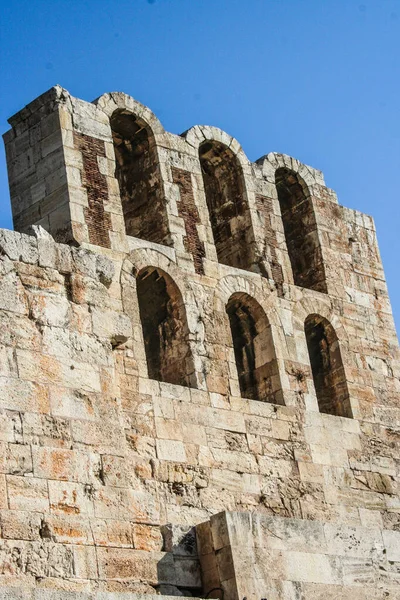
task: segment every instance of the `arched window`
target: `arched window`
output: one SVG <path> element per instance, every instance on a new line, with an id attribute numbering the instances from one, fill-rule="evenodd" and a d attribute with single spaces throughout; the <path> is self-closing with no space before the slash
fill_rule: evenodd
<path id="1" fill-rule="evenodd" d="M 185 309 L 180 291 L 169 275 L 158 269 L 149 267 L 142 270 L 137 277 L 137 292 L 149 377 L 160 381 L 187 386 L 193 382 L 194 366 L 191 351 L 188 340 L 189 335 Z"/>
<path id="2" fill-rule="evenodd" d="M 304 182 L 298 174 L 286 168 L 278 168 L 275 174 L 275 180 L 281 211 L 287 248 L 292 268 L 293 276 L 295 285 L 327 293 L 325 273 L 319 241 L 315 216 L 313 207 L 307 187 Z"/>
<path id="3" fill-rule="evenodd" d="M 352 418 L 352 414 L 347 384 L 338 341 L 336 334 L 331 324 L 324 318 L 315 314 L 308 316 L 305 322 L 305 331 L 313 378 L 320 412 Z"/>
<path id="4" fill-rule="evenodd" d="M 254 247 L 252 226 L 245 191 L 244 179 L 240 163 L 234 153 L 225 145 L 216 141 L 206 141 L 199 147 L 199 156 L 202 170 L 205 193 L 213 234 L 216 250 L 219 262 L 234 267 L 249 270 L 255 262 L 252 249 Z"/>
<path id="5" fill-rule="evenodd" d="M 166 210 L 157 155 L 154 142 L 154 137 L 149 127 L 132 113 L 122 110 L 116 110 L 110 120 L 113 138 L 116 162 L 116 175 L 119 185 L 126 231 L 127 235 L 158 243 L 169 244 L 169 233 Z"/>
<path id="6" fill-rule="evenodd" d="M 270 325 L 266 315 L 259 303 L 245 293 L 237 293 L 232 295 L 228 302 L 226 309 L 229 318 L 241 394 L 242 397 L 257 400 L 282 404 L 280 382 L 278 368 L 272 337 Z"/>

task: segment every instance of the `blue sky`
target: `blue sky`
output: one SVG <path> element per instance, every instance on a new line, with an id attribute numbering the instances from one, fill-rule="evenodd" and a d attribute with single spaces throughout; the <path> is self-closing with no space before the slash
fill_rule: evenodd
<path id="1" fill-rule="evenodd" d="M 374 215 L 394 313 L 400 331 L 400 110 L 400 0 L 182 0 L 78 1 L 18 0 L 2 7 L 0 120 L 2 133 L 8 129 L 7 118 L 57 82 L 79 98 L 91 100 L 107 91 L 124 91 L 150 107 L 169 131 L 180 133 L 195 124 L 211 124 L 220 127 L 238 139 L 251 161 L 270 151 L 284 152 L 323 171 L 328 186 L 337 190 L 340 204 Z M 1 146 L 0 167 L 0 227 L 12 227 L 4 153 Z"/>

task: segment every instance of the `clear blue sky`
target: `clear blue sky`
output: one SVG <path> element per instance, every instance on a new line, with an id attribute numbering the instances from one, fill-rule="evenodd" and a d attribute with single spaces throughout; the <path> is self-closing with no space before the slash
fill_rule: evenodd
<path id="1" fill-rule="evenodd" d="M 0 115 L 2 132 L 8 129 L 7 118 L 54 84 L 59 83 L 74 95 L 89 101 L 107 91 L 124 91 L 150 107 L 169 131 L 180 133 L 195 124 L 214 124 L 237 138 L 252 161 L 271 151 L 283 152 L 322 170 L 328 185 L 336 190 L 341 204 L 374 215 L 379 242 L 398 330 L 400 321 L 400 0 L 97 0 L 34 0 L 3 3 L 1 43 L 1 92 Z M 0 227 L 12 227 L 4 153 L 1 147 L 0 168 Z"/>

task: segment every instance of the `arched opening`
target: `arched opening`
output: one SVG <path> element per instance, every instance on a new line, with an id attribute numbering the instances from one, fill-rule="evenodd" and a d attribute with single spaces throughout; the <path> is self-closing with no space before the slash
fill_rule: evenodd
<path id="1" fill-rule="evenodd" d="M 254 238 L 248 205 L 246 196 L 244 179 L 240 163 L 232 150 L 220 142 L 209 140 L 201 144 L 199 150 L 199 156 L 202 170 L 205 193 L 216 250 L 219 262 L 233 267 L 250 270 L 255 261 L 253 256 Z"/>
<path id="2" fill-rule="evenodd" d="M 278 366 L 272 337 L 271 328 L 267 316 L 257 301 L 244 293 L 237 293 L 232 295 L 228 302 L 226 309 L 229 318 L 241 396 L 245 398 L 275 403 L 282 404 L 281 390 Z"/>
<path id="3" fill-rule="evenodd" d="M 305 332 L 316 394 L 320 412 L 339 416 L 352 418 L 352 414 L 345 373 L 342 361 L 339 343 L 333 327 L 326 319 L 316 314 L 308 315 L 305 324 Z"/>
<path id="4" fill-rule="evenodd" d="M 313 207 L 307 187 L 299 175 L 287 168 L 278 168 L 275 174 L 275 180 L 282 217 L 287 248 L 292 268 L 294 283 L 298 286 L 326 293 L 327 292 L 324 268 L 321 249 L 319 242 L 316 221 Z"/>
<path id="5" fill-rule="evenodd" d="M 158 269 L 151 266 L 140 271 L 137 280 L 137 292 L 149 377 L 160 381 L 187 386 L 192 385 L 194 372 L 194 364 L 188 339 L 189 335 L 185 309 L 180 291 L 170 276 Z"/>
<path id="6" fill-rule="evenodd" d="M 169 244 L 169 233 L 167 216 L 157 154 L 154 142 L 154 137 L 149 127 L 132 113 L 122 110 L 118 110 L 113 113 L 110 121 L 113 138 L 116 163 L 116 175 L 119 185 L 126 231 L 127 235 L 153 242 L 165 244 Z"/>

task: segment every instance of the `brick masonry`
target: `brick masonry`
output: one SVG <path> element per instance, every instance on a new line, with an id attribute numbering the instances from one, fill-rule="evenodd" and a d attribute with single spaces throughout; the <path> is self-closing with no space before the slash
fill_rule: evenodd
<path id="1" fill-rule="evenodd" d="M 320 172 L 284 155 L 272 153 L 251 164 L 236 140 L 214 127 L 194 127 L 180 137 L 166 132 L 151 111 L 123 93 L 106 94 L 93 103 L 81 101 L 57 86 L 12 117 L 5 137 L 15 231 L 0 230 L 0 598 L 24 600 L 132 600 L 155 594 L 205 597 L 212 587 L 221 588 L 210 595 L 228 600 L 329 600 L 392 600 L 400 597 L 399 401 L 400 379 L 399 349 L 372 218 L 339 205 Z M 110 120 L 115 112 L 134 115 L 135 128 L 145 122 L 158 165 L 146 174 L 163 197 L 162 242 L 126 235 Z M 296 286 L 275 180 L 279 168 L 295 174 L 308 198 L 311 228 L 305 250 L 316 249 L 319 280 Z M 229 150 L 230 182 L 240 176 L 242 212 L 234 217 L 228 197 L 219 196 L 219 207 L 228 210 L 235 248 L 218 261 L 200 149 L 206 141 L 216 142 L 216 178 L 227 169 L 219 163 Z M 246 268 L 238 268 L 236 261 L 246 256 Z M 224 251 L 229 249 L 229 238 L 222 239 Z M 225 178 L 212 183 L 220 190 Z M 241 255 L 238 241 L 248 244 Z M 179 383 L 171 383 L 179 368 Z M 150 326 L 144 323 L 147 307 Z"/>
<path id="2" fill-rule="evenodd" d="M 108 190 L 106 177 L 100 171 L 98 163 L 98 158 L 105 158 L 104 142 L 83 134 L 74 133 L 74 145 L 82 152 L 83 169 L 82 186 L 86 189 L 88 200 L 88 207 L 84 209 L 85 220 L 87 225 L 90 243 L 96 245 L 108 248 L 110 247 L 109 231 L 111 228 L 111 222 L 110 215 L 105 213 L 104 206 L 108 199 Z"/>
<path id="3" fill-rule="evenodd" d="M 192 255 L 196 273 L 200 274 L 204 274 L 203 261 L 205 255 L 204 246 L 199 237 L 197 230 L 197 225 L 200 221 L 198 210 L 194 202 L 194 197 L 191 179 L 191 173 L 172 167 L 172 174 L 173 182 L 179 186 L 180 200 L 178 204 L 178 215 L 183 218 L 185 227 L 186 235 L 183 241 L 186 249 Z"/>

